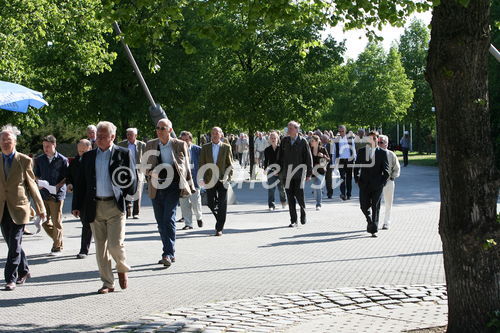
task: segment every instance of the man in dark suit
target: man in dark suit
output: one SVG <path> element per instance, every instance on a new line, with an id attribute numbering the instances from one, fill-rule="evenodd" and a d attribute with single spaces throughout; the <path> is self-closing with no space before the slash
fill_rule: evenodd
<path id="1" fill-rule="evenodd" d="M 294 121 L 290 121 L 287 126 L 288 130 L 288 136 L 284 137 L 280 146 L 279 158 L 281 169 L 282 177 L 285 183 L 285 189 L 289 205 L 290 219 L 291 222 L 289 227 L 294 227 L 298 226 L 297 220 L 296 201 L 300 207 L 300 215 L 301 224 L 306 224 L 306 218 L 304 192 L 304 182 L 310 180 L 312 173 L 312 157 L 309 144 L 306 139 L 298 135 L 299 134 L 300 124 Z"/>
<path id="2" fill-rule="evenodd" d="M 118 143 L 118 146 L 124 147 L 129 149 L 131 153 L 135 158 L 136 165 L 139 165 L 141 163 L 143 154 L 145 150 L 146 143 L 137 139 L 138 132 L 136 128 L 128 128 L 126 131 L 127 140 L 122 141 Z M 142 190 L 144 182 L 144 175 L 138 170 L 137 192 L 133 201 L 126 201 L 127 206 L 126 213 L 126 218 L 138 219 L 139 217 L 141 202 L 142 194 Z"/>
<path id="3" fill-rule="evenodd" d="M 5 263 L 5 270 L 4 274 L 6 283 L 5 290 L 11 291 L 15 289 L 16 285 L 23 284 L 30 276 L 27 258 L 22 248 L 22 238 L 24 226 L 29 222 L 30 214 L 30 203 L 28 195 L 32 198 L 35 205 L 35 210 L 43 221 L 45 218 L 45 207 L 35 181 L 35 176 L 33 170 L 33 163 L 31 158 L 16 151 L 17 135 L 21 134 L 15 126 L 7 125 L 2 127 L 0 134 L 0 147 L 1 145 L 0 164 L 0 227 L 2 235 L 8 247 L 7 259 Z"/>
<path id="4" fill-rule="evenodd" d="M 354 171 L 354 178 L 359 187 L 360 207 L 367 220 L 367 232 L 372 234 L 372 237 L 376 237 L 378 230 L 379 215 L 381 198 L 384 187 L 389 177 L 389 164 L 386 152 L 377 146 L 378 132 L 372 130 L 368 136 L 370 139 L 370 146 L 366 146 L 360 149 L 357 155 Z"/>
<path id="5" fill-rule="evenodd" d="M 96 257 L 103 286 L 97 292 L 103 294 L 114 291 L 114 278 L 111 265 L 110 254 L 115 261 L 121 289 L 126 289 L 128 284 L 127 273 L 131 268 L 126 262 L 126 255 L 124 246 L 126 197 L 135 193 L 137 180 L 135 162 L 128 149 L 113 144 L 116 134 L 116 128 L 111 122 L 103 121 L 97 125 L 97 148 L 85 153 L 82 158 L 80 174 L 73 199 L 73 216 L 80 217 L 84 223 L 91 223 L 91 228 L 95 239 Z"/>
<path id="6" fill-rule="evenodd" d="M 77 148 L 78 154 L 74 157 L 69 166 L 69 171 L 66 180 L 68 192 L 73 192 L 75 184 L 77 187 L 80 171 L 81 173 L 81 163 L 83 154 L 92 149 L 92 145 L 90 141 L 86 139 L 82 139 L 77 143 Z M 89 250 L 92 238 L 92 233 L 91 229 L 90 224 L 85 222 L 81 219 L 82 225 L 81 242 L 81 246 L 79 252 L 76 256 L 77 259 L 85 259 L 88 255 Z"/>
<path id="7" fill-rule="evenodd" d="M 211 133 L 211 142 L 203 145 L 200 155 L 199 168 L 203 168 L 204 165 L 210 164 L 208 169 L 203 174 L 203 178 L 206 188 L 208 205 L 216 219 L 216 231 L 215 236 L 221 236 L 225 224 L 227 207 L 227 193 L 233 170 L 232 164 L 233 162 L 231 148 L 229 144 L 221 142 L 223 134 L 221 128 L 213 127 Z"/>

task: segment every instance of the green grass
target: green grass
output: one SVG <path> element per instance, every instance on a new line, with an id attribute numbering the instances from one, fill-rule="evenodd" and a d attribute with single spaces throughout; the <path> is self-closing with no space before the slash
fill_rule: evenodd
<path id="1" fill-rule="evenodd" d="M 438 165 L 435 154 L 419 154 L 416 152 L 410 152 L 408 157 L 409 159 L 409 164 L 423 166 L 428 166 L 437 167 Z M 396 155 L 397 155 L 401 164 L 402 164 L 403 160 L 402 152 L 400 151 L 396 151 Z"/>

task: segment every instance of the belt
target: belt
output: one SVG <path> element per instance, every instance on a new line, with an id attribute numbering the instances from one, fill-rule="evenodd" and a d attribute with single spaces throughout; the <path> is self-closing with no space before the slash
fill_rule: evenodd
<path id="1" fill-rule="evenodd" d="M 109 201 L 114 200 L 114 197 L 95 197 L 95 200 L 100 201 Z"/>

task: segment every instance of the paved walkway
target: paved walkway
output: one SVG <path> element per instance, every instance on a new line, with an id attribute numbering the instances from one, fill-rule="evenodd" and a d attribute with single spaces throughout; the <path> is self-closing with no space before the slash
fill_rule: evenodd
<path id="1" fill-rule="evenodd" d="M 244 299 L 255 301 L 266 295 L 277 295 L 361 287 L 422 285 L 426 288 L 439 287 L 444 281 L 441 244 L 438 233 L 439 201 L 438 173 L 436 168 L 410 166 L 404 169 L 396 184 L 396 195 L 391 231 L 380 231 L 378 238 L 371 238 L 365 231 L 365 224 L 357 199 L 357 190 L 353 194 L 353 200 L 345 202 L 339 200 L 337 190 L 333 200 L 325 200 L 322 211 L 315 211 L 311 192 L 307 191 L 308 201 L 308 224 L 297 228 L 288 228 L 289 218 L 287 211 L 267 212 L 267 194 L 258 183 L 245 183 L 242 188 L 235 187 L 238 205 L 229 206 L 227 222 L 223 237 L 212 237 L 215 221 L 205 206 L 205 228 L 178 232 L 176 262 L 167 270 L 156 264 L 161 254 L 161 245 L 149 200 L 145 199 L 141 220 L 128 220 L 126 242 L 128 261 L 134 268 L 129 276 L 129 290 L 98 296 L 95 291 L 101 286 L 94 254 L 83 260 L 73 259 L 79 248 L 80 222 L 66 214 L 64 255 L 57 258 L 48 257 L 51 242 L 45 234 L 25 237 L 24 247 L 29 259 L 33 278 L 13 292 L 0 292 L 0 307 L 2 311 L 0 331 L 60 331 L 73 332 L 110 329 L 125 323 L 143 322 L 141 318 L 170 311 Z M 1 244 L 0 267 L 2 271 L 5 262 L 6 246 Z M 69 213 L 69 198 L 64 211 Z"/>

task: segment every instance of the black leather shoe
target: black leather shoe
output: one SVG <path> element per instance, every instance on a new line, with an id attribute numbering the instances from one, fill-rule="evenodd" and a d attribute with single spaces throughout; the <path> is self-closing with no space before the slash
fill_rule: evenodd
<path id="1" fill-rule="evenodd" d="M 194 228 L 190 226 L 189 226 L 185 226 L 181 229 L 184 230 L 190 230 Z"/>
<path id="2" fill-rule="evenodd" d="M 199 228 L 203 227 L 203 222 L 200 218 L 200 220 L 197 220 L 197 223 L 198 227 L 201 227 Z"/>

